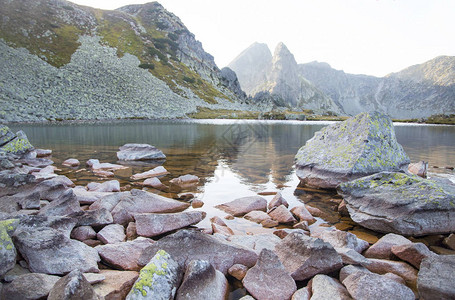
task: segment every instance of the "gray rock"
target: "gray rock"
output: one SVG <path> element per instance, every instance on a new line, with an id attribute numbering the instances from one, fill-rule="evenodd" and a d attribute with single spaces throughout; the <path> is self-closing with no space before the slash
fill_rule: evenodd
<path id="1" fill-rule="evenodd" d="M 259 196 L 252 196 L 246 197 L 239 198 L 230 202 L 229 202 L 215 206 L 215 207 L 224 211 L 234 216 L 242 216 L 250 212 L 255 210 L 262 211 L 267 211 L 267 200 Z"/>
<path id="2" fill-rule="evenodd" d="M 103 262 L 108 265 L 120 270 L 131 270 L 138 271 L 142 268 L 138 264 L 139 258 L 144 250 L 155 242 L 151 239 L 143 238 L 138 238 L 132 241 L 122 242 L 98 246 L 94 248 L 98 251 L 98 252 Z"/>
<path id="3" fill-rule="evenodd" d="M 181 202 L 151 193 L 139 190 L 132 190 L 130 196 L 120 201 L 111 212 L 115 223 L 126 225 L 133 220 L 133 215 L 137 213 L 170 213 L 183 211 L 191 205 L 189 203 Z"/>
<path id="4" fill-rule="evenodd" d="M 294 294 L 291 299 L 292 300 L 310 300 L 311 296 L 311 289 L 308 287 L 303 287 L 305 288 L 298 289 Z"/>
<path id="5" fill-rule="evenodd" d="M 16 263 L 16 256 L 17 254 L 16 249 L 10 236 L 14 231 L 18 225 L 18 219 L 12 219 L 8 220 L 0 221 L 0 277 L 2 276 L 10 270 L 13 269 Z"/>
<path id="6" fill-rule="evenodd" d="M 156 177 L 165 175 L 170 173 L 162 166 L 158 166 L 151 170 L 141 173 L 135 174 L 130 177 L 132 180 L 136 180 L 150 178 L 156 178 Z"/>
<path id="7" fill-rule="evenodd" d="M 62 163 L 63 166 L 74 167 L 76 167 L 80 165 L 80 161 L 76 159 L 72 158 L 71 158 L 69 159 L 68 159 L 63 162 Z"/>
<path id="8" fill-rule="evenodd" d="M 369 263 L 369 260 L 362 255 L 356 251 L 350 248 L 341 248 L 335 247 L 335 249 L 340 256 L 341 256 L 343 263 L 343 264 L 348 265 L 350 264 L 355 265 L 365 265 Z"/>
<path id="9" fill-rule="evenodd" d="M 106 278 L 106 276 L 102 274 L 96 273 L 83 273 L 84 278 L 92 285 L 99 283 L 105 280 Z"/>
<path id="10" fill-rule="evenodd" d="M 182 276 L 181 268 L 177 262 L 173 260 L 172 256 L 163 250 L 158 250 L 146 266 L 141 269 L 139 277 L 126 297 L 127 300 L 144 299 L 174 299 L 176 292 L 181 280 Z"/>
<path id="11" fill-rule="evenodd" d="M 91 202 L 91 204 L 89 208 L 89 210 L 95 210 L 104 208 L 111 212 L 120 201 L 131 197 L 131 192 L 121 192 L 119 193 L 101 193 L 99 194 L 103 194 L 93 202 Z"/>
<path id="12" fill-rule="evenodd" d="M 76 212 L 69 215 L 68 216 L 77 220 L 76 226 L 90 226 L 97 227 L 112 224 L 113 220 L 112 214 L 105 208 L 100 209 L 83 211 Z"/>
<path id="13" fill-rule="evenodd" d="M 360 114 L 343 122 L 333 124 L 316 133 L 298 152 L 296 156 L 296 174 L 304 185 L 320 188 L 335 188 L 341 183 L 383 171 L 399 171 L 406 167 L 410 161 L 402 147 L 396 140 L 392 122 L 386 115 L 377 112 Z"/>
<path id="14" fill-rule="evenodd" d="M 347 278 L 348 276 L 359 272 L 364 273 L 372 274 L 373 273 L 364 267 L 359 265 L 346 265 L 340 270 L 339 274 L 339 278 L 342 283 L 346 277 Z"/>
<path id="15" fill-rule="evenodd" d="M 416 298 L 413 291 L 405 285 L 397 282 L 384 275 L 379 275 L 374 273 L 362 272 L 356 272 L 344 278 L 343 283 L 349 292 L 354 299 L 358 299 L 371 300 L 375 299 L 379 300 L 386 299 L 407 299 L 411 300 Z"/>
<path id="16" fill-rule="evenodd" d="M 400 261 L 395 261 L 379 259 L 372 259 L 372 258 L 368 260 L 368 264 L 364 265 L 369 271 L 380 274 L 392 273 L 397 275 L 401 277 L 405 280 L 407 286 L 416 291 L 417 283 L 417 277 L 418 271 L 410 265 L 404 262 Z"/>
<path id="17" fill-rule="evenodd" d="M 100 299 L 90 284 L 79 270 L 74 270 L 65 276 L 59 279 L 49 293 L 48 300 L 69 300 L 74 299 L 95 300 Z"/>
<path id="18" fill-rule="evenodd" d="M 215 268 L 225 274 L 232 265 L 237 264 L 242 264 L 248 267 L 252 266 L 256 263 L 257 257 L 255 252 L 226 241 L 220 240 L 212 236 L 193 230 L 180 230 L 180 231 L 162 238 L 144 251 L 139 260 L 139 265 L 145 265 L 158 250 L 162 249 L 169 253 L 180 265 L 185 266 L 192 260 L 200 259 L 209 261 Z"/>
<path id="19" fill-rule="evenodd" d="M 455 278 L 454 274 L 455 266 L 455 255 L 440 255 L 436 256 L 433 256 L 426 258 L 422 261 L 418 275 L 418 288 L 419 294 L 422 299 L 451 299 L 455 298 Z"/>
<path id="20" fill-rule="evenodd" d="M 96 250 L 78 241 L 69 239 L 69 231 L 67 236 L 57 230 L 47 227 L 40 227 L 36 228 L 30 227 L 18 227 L 13 235 L 13 240 L 17 249 L 27 262 L 32 272 L 60 275 L 65 274 L 73 270 L 78 269 L 84 272 L 99 272 L 97 262 L 101 260 Z"/>
<path id="21" fill-rule="evenodd" d="M 235 244 L 254 250 L 259 255 L 263 249 L 274 250 L 276 244 L 277 244 L 282 240 L 274 234 L 257 234 L 255 235 L 233 235 L 228 237 L 227 240 Z"/>
<path id="22" fill-rule="evenodd" d="M 178 229 L 193 225 L 198 223 L 204 219 L 207 213 L 200 211 L 191 211 L 187 212 L 168 214 L 155 214 L 151 213 L 147 214 L 135 214 L 134 218 L 136 222 L 136 230 L 138 235 L 146 237 L 152 237 L 156 236 Z"/>
<path id="23" fill-rule="evenodd" d="M 242 281 L 244 286 L 251 295 L 257 299 L 272 299 L 274 300 L 281 299 L 285 300 L 290 299 L 297 289 L 294 279 L 290 276 L 277 256 L 273 251 L 267 249 L 263 249 L 260 254 L 257 262 L 255 266 L 248 270 L 247 274 Z"/>
<path id="24" fill-rule="evenodd" d="M 112 244 L 121 242 L 125 241 L 126 238 L 125 229 L 122 225 L 116 224 L 111 224 L 106 226 L 97 233 L 97 238 L 105 244 Z"/>
<path id="25" fill-rule="evenodd" d="M 315 300 L 334 299 L 345 300 L 352 299 L 349 293 L 343 285 L 337 280 L 331 277 L 321 274 L 317 274 L 311 281 L 312 294 L 311 299 Z"/>
<path id="26" fill-rule="evenodd" d="M 11 282 L 18 277 L 25 274 L 29 274 L 31 273 L 28 269 L 21 266 L 20 264 L 16 263 L 16 265 L 10 270 L 2 276 L 2 280 L 7 283 Z"/>
<path id="27" fill-rule="evenodd" d="M 53 287 L 60 278 L 61 277 L 44 274 L 36 273 L 32 273 L 28 274 L 25 274 L 17 277 L 9 284 L 4 287 L 1 291 L 1 299 L 25 299 L 29 300 L 46 298 Z"/>
<path id="28" fill-rule="evenodd" d="M 65 192 L 59 199 L 53 201 L 49 204 L 42 208 L 38 214 L 44 216 L 62 216 L 69 215 L 81 211 L 80 205 L 76 197 L 71 189 Z"/>
<path id="29" fill-rule="evenodd" d="M 269 203 L 268 205 L 268 209 L 270 210 L 275 207 L 279 207 L 280 205 L 284 205 L 287 209 L 289 206 L 289 205 L 285 199 L 282 196 L 280 192 L 277 192 L 277 193 L 274 197 Z"/>
<path id="30" fill-rule="evenodd" d="M 94 182 L 90 183 L 87 185 L 88 191 L 101 192 L 120 192 L 120 185 L 119 181 L 115 180 L 109 180 L 111 181 L 106 181 L 102 183 L 96 183 Z"/>
<path id="31" fill-rule="evenodd" d="M 369 243 L 361 239 L 357 238 L 354 234 L 347 232 L 335 229 L 331 230 L 327 230 L 322 232 L 320 238 L 329 243 L 336 248 L 351 248 L 359 253 L 363 253 L 362 252 L 369 247 Z"/>
<path id="32" fill-rule="evenodd" d="M 117 158 L 120 160 L 130 161 L 139 160 L 158 160 L 167 158 L 162 151 L 153 146 L 146 144 L 126 144 L 118 149 L 121 150 L 117 152 Z"/>
<path id="33" fill-rule="evenodd" d="M 352 219 L 364 227 L 381 232 L 391 232 L 404 235 L 411 235 L 415 236 L 444 233 L 450 233 L 455 231 L 455 185 L 442 181 L 430 180 L 404 174 L 384 172 L 342 184 L 338 188 L 338 192 L 343 196 Z"/>
<path id="34" fill-rule="evenodd" d="M 96 201 L 100 199 L 108 196 L 113 194 L 110 192 L 100 192 L 88 191 L 83 187 L 79 186 L 75 188 L 73 188 L 74 195 L 75 194 L 77 199 L 80 204 L 92 204 L 96 202 Z M 115 193 L 115 195 L 120 194 L 122 193 Z"/>
<path id="35" fill-rule="evenodd" d="M 52 154 L 52 150 L 48 149 L 35 149 L 36 153 L 37 153 L 37 157 L 46 157 L 51 155 Z"/>
<path id="36" fill-rule="evenodd" d="M 187 266 L 183 280 L 176 294 L 176 300 L 190 299 L 204 299 L 209 300 L 214 299 L 224 300 L 229 292 L 229 286 L 224 274 L 214 268 L 208 261 L 200 260 L 193 260 Z"/>
<path id="37" fill-rule="evenodd" d="M 341 257 L 329 243 L 327 243 L 320 239 L 309 237 L 305 235 L 296 233 L 292 233 L 287 236 L 275 246 L 275 252 L 278 256 L 285 267 L 294 279 L 298 281 L 308 279 L 317 274 L 326 274 L 338 270 L 343 266 Z"/>
<path id="38" fill-rule="evenodd" d="M 83 241 L 88 239 L 92 239 L 96 238 L 97 235 L 94 229 L 90 226 L 81 226 L 73 229 L 70 236 L 73 239 L 80 240 L 78 241 Z"/>
<path id="39" fill-rule="evenodd" d="M 402 260 L 407 262 L 411 264 L 419 270 L 422 260 L 428 257 L 436 255 L 436 254 L 429 250 L 425 244 L 421 243 L 411 243 L 413 244 L 395 245 L 391 247 L 392 253 L 398 257 Z"/>
<path id="40" fill-rule="evenodd" d="M 17 231 L 32 231 L 38 228 L 50 228 L 62 233 L 65 237 L 69 238 L 70 234 L 77 223 L 77 220 L 69 217 L 55 216 L 45 217 L 47 216 L 27 216 L 21 218 L 18 226 Z"/>

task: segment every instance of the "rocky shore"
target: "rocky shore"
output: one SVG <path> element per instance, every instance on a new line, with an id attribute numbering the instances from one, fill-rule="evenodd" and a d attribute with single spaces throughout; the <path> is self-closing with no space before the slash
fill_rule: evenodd
<path id="1" fill-rule="evenodd" d="M 221 204 L 217 208 L 227 213 L 229 218 L 243 218 L 274 230 L 271 234 L 238 235 L 219 217 L 211 218 L 209 228 L 196 227 L 207 216 L 200 200 L 189 197 L 183 202 L 138 189 L 127 189 L 114 179 L 78 187 L 67 177 L 56 174 L 54 163 L 50 158 L 51 150 L 34 149 L 23 132 L 13 133 L 5 125 L 0 127 L 0 299 L 225 299 L 234 286 L 243 286 L 247 293 L 242 299 L 448 299 L 455 298 L 455 186 L 447 181 L 421 178 L 408 170 L 426 176 L 417 166 L 408 169 L 409 159 L 397 142 L 390 119 L 380 113 L 369 113 L 324 128 L 300 149 L 296 157 L 297 174 L 303 185 L 327 189 L 336 189 L 343 199 L 338 208 L 339 214 L 347 214 L 357 223 L 384 235 L 378 240 L 370 243 L 351 233 L 331 228 L 313 233 L 308 226 L 321 217 L 317 209 L 303 204 L 291 207 L 279 192 L 269 201 L 260 196 L 244 197 Z M 165 159 L 165 154 L 155 147 L 144 144 L 127 144 L 119 148 L 118 158 L 125 161 Z M 71 158 L 62 164 L 76 168 L 85 163 L 96 175 L 110 177 L 114 170 L 125 168 L 122 164 L 103 163 L 95 158 L 84 163 Z M 157 177 L 168 173 L 162 166 L 131 176 L 145 185 L 164 190 L 168 188 Z M 198 182 L 199 178 L 190 174 L 170 180 L 170 184 L 180 187 L 182 191 Z M 443 247 L 429 247 L 428 239 L 442 241 Z"/>

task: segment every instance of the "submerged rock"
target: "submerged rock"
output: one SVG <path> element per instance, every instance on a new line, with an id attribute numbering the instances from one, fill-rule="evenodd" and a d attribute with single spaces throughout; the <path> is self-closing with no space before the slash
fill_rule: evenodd
<path id="1" fill-rule="evenodd" d="M 156 253 L 148 263 L 148 264 L 141 269 L 140 274 L 126 298 L 127 300 L 144 299 L 174 299 L 178 287 L 182 277 L 182 272 L 178 263 L 164 250 L 158 250 Z"/>
<path id="2" fill-rule="evenodd" d="M 121 150 L 117 152 L 117 156 L 119 160 L 129 161 L 140 160 L 158 160 L 166 158 L 162 151 L 153 146 L 146 144 L 126 144 L 118 149 Z"/>
<path id="3" fill-rule="evenodd" d="M 392 172 L 384 172 L 341 184 L 338 188 L 338 193 L 342 195 L 345 201 L 352 220 L 367 228 L 375 231 L 415 236 L 450 233 L 455 231 L 455 185 L 448 182 L 424 179 L 417 176 Z"/>
<path id="4" fill-rule="evenodd" d="M 396 139 L 392 121 L 384 114 L 377 112 L 360 114 L 343 122 L 332 124 L 318 132 L 304 146 L 300 148 L 296 156 L 296 174 L 304 185 L 320 188 L 334 188 L 341 183 L 383 171 L 398 171 L 406 168 L 410 161 L 403 149 Z"/>
<path id="5" fill-rule="evenodd" d="M 165 175 L 170 173 L 162 166 L 158 166 L 151 170 L 141 173 L 135 174 L 130 177 L 133 180 L 137 180 L 141 179 L 152 178 Z"/>

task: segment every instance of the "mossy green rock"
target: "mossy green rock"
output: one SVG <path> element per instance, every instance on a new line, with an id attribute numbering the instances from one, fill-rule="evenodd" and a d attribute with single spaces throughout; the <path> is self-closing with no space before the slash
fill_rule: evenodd
<path id="1" fill-rule="evenodd" d="M 174 299 L 178 287 L 181 281 L 183 273 L 177 262 L 173 260 L 167 252 L 163 250 L 158 250 L 148 264 L 141 269 L 140 274 L 126 298 L 127 300 L 144 299 L 165 300 Z"/>
<path id="2" fill-rule="evenodd" d="M 27 137 L 23 131 L 20 131 L 16 133 L 16 137 L 1 147 L 0 146 L 0 151 L 3 151 L 10 154 L 21 155 L 22 155 L 34 149 L 34 148 L 29 141 Z"/>
<path id="3" fill-rule="evenodd" d="M 386 115 L 378 112 L 360 114 L 343 122 L 333 124 L 316 133 L 304 146 L 300 148 L 296 156 L 296 174 L 304 185 L 320 188 L 335 188 L 338 184 L 383 171 L 398 171 L 406 168 L 410 161 L 401 145 L 397 142 L 392 122 Z"/>
<path id="4" fill-rule="evenodd" d="M 5 125 L 0 125 L 0 147 L 4 145 L 9 142 L 17 136 Z"/>
<path id="5" fill-rule="evenodd" d="M 352 219 L 361 225 L 374 231 L 412 236 L 419 236 L 433 234 L 442 234 L 455 232 L 455 185 L 447 181 L 424 179 L 418 176 L 395 172 L 383 172 L 338 185 L 338 193 L 342 195 Z"/>
<path id="6" fill-rule="evenodd" d="M 19 219 L 12 219 L 8 220 L 0 221 L 0 276 L 2 276 L 7 272 L 13 268 L 16 263 L 16 250 L 10 236 L 13 233 L 19 222 Z"/>

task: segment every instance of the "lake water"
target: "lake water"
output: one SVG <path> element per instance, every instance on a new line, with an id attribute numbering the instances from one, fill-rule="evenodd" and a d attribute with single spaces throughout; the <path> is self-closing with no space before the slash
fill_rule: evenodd
<path id="1" fill-rule="evenodd" d="M 347 218 L 341 218 L 334 210 L 341 198 L 332 193 L 298 188 L 298 179 L 293 168 L 294 157 L 300 147 L 319 130 L 328 124 L 319 122 L 217 120 L 182 120 L 180 121 L 132 121 L 93 123 L 14 125 L 10 127 L 15 131 L 23 129 L 35 147 L 54 150 L 52 158 L 63 174 L 74 180 L 77 185 L 85 185 L 90 182 L 107 180 L 96 177 L 90 170 L 85 169 L 85 161 L 91 158 L 97 158 L 102 162 L 117 163 L 116 153 L 119 147 L 126 143 L 147 143 L 155 146 L 163 151 L 168 158 L 162 165 L 171 173 L 160 180 L 167 185 L 170 179 L 187 174 L 193 174 L 199 176 L 201 180 L 196 188 L 189 191 L 206 204 L 198 210 L 207 211 L 207 218 L 197 226 L 206 227 L 210 225 L 209 218 L 216 215 L 223 217 L 226 214 L 213 206 L 241 197 L 255 195 L 260 192 L 269 192 L 280 191 L 291 207 L 305 203 L 320 208 L 326 215 L 312 226 L 311 230 L 321 230 L 325 226 L 334 225 L 345 230 L 364 230 L 357 227 Z M 425 160 L 429 162 L 429 166 L 439 166 L 430 170 L 454 177 L 453 170 L 442 168 L 455 166 L 455 126 L 430 126 L 395 124 L 397 138 L 413 161 Z M 119 180 L 122 186 L 135 183 L 128 178 L 133 174 L 149 170 L 157 165 L 153 163 L 131 163 L 128 170 L 116 173 L 115 179 Z M 271 231 L 242 218 L 236 218 L 225 222 L 239 233 L 258 233 Z M 61 166 L 61 162 L 68 158 L 77 158 L 82 162 L 81 167 L 74 169 Z M 176 197 L 176 193 L 166 193 L 151 189 L 150 191 L 169 197 Z M 269 200 L 274 196 L 263 196 Z"/>

